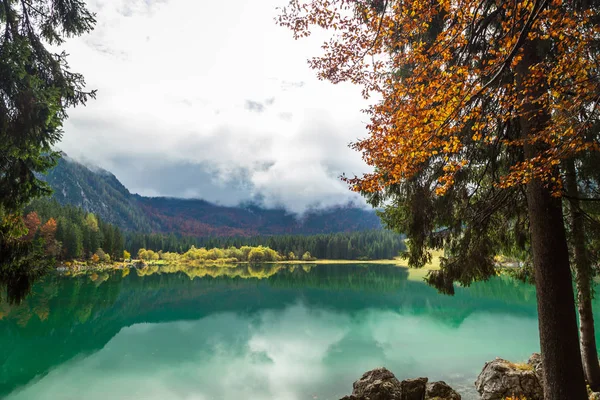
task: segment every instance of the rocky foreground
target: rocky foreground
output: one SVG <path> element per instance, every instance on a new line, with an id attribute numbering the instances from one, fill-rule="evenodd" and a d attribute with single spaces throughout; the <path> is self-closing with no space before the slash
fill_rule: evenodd
<path id="1" fill-rule="evenodd" d="M 428 378 L 419 378 L 400 381 L 394 376 L 394 374 L 385 368 L 378 368 L 367 372 L 358 380 L 353 385 L 353 391 L 351 395 L 343 397 L 341 400 L 447 400 L 461 400 L 461 396 L 443 381 L 428 383 Z"/>
<path id="2" fill-rule="evenodd" d="M 482 400 L 499 400 L 514 399 L 543 400 L 543 367 L 540 354 L 534 353 L 529 359 L 527 363 L 514 363 L 500 358 L 487 362 L 475 383 L 475 387 Z M 354 382 L 352 394 L 344 397 L 340 400 L 461 400 L 461 395 L 443 381 L 433 382 L 428 382 L 428 378 L 424 377 L 399 381 L 394 374 L 385 368 L 378 368 L 367 372 L 358 380 Z M 600 400 L 600 393 L 590 393 L 590 400 Z"/>

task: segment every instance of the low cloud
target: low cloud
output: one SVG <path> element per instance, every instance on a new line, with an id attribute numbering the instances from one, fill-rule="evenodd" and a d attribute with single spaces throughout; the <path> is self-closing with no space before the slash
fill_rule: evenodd
<path id="1" fill-rule="evenodd" d="M 71 111 L 60 148 L 74 158 L 83 158 L 114 173 L 128 188 L 141 194 L 200 198 L 228 205 L 260 200 L 265 206 L 282 206 L 299 213 L 310 207 L 364 202 L 338 178 L 343 172 L 351 176 L 369 171 L 358 153 L 347 148 L 348 143 L 365 136 L 365 119 L 360 110 L 367 106 L 358 88 L 348 85 L 334 85 L 319 81 L 306 65 L 306 59 L 320 51 L 320 40 L 294 42 L 290 32 L 274 25 L 275 6 L 285 5 L 288 0 L 274 0 L 257 3 L 239 0 L 227 3 L 227 13 L 222 4 L 181 0 L 150 2 L 142 0 L 114 0 L 109 2 L 91 1 L 90 6 L 97 14 L 98 26 L 92 34 L 68 41 L 66 48 L 73 70 L 83 73 L 90 89 L 98 89 L 97 99 Z M 197 15 L 211 15 L 202 25 L 197 23 Z M 237 21 L 230 30 L 221 30 L 233 20 Z M 220 32 L 219 41 L 214 40 L 215 32 Z"/>

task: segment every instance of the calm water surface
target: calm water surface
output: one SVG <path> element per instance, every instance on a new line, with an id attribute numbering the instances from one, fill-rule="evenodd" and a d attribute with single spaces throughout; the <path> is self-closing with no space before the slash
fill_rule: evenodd
<path id="1" fill-rule="evenodd" d="M 455 297 L 441 296 L 406 269 L 387 265 L 360 265 L 284 266 L 240 266 L 233 268 L 194 268 L 179 273 L 150 269 L 113 272 L 72 277 L 52 275 L 35 285 L 33 293 L 19 306 L 0 305 L 0 399 L 94 399 L 256 400 L 337 399 L 351 392 L 352 384 L 365 370 L 384 365 L 401 379 L 422 376 L 449 382 L 468 399 L 473 398 L 473 383 L 484 362 L 498 356 L 516 361 L 525 359 L 539 349 L 534 288 L 503 277 L 457 290 Z"/>

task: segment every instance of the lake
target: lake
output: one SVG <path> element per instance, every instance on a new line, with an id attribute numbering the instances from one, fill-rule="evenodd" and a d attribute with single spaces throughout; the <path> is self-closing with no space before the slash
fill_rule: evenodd
<path id="1" fill-rule="evenodd" d="M 270 265 L 226 267 L 196 267 L 177 272 L 172 268 L 150 268 L 87 274 L 74 277 L 52 274 L 35 284 L 31 295 L 18 306 L 0 303 L 0 397 L 8 399 L 98 399 L 255 400 L 338 399 L 352 391 L 352 383 L 364 372 L 380 365 L 389 368 L 399 379 L 427 376 L 432 380 L 445 380 L 467 399 L 475 398 L 473 383 L 485 362 L 497 356 L 520 362 L 539 349 L 534 288 L 502 276 L 458 290 L 453 297 L 441 295 L 422 282 L 422 273 L 388 265 Z"/>

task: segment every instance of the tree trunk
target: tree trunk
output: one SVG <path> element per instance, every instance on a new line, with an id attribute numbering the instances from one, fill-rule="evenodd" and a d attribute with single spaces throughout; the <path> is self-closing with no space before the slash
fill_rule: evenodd
<path id="1" fill-rule="evenodd" d="M 587 394 L 579 348 L 575 306 L 567 243 L 560 198 L 552 196 L 551 191 L 537 178 L 533 178 L 526 185 L 528 211 L 530 224 L 536 287 L 541 354 L 544 367 L 544 395 L 546 400 L 586 400 Z M 536 42 L 528 41 L 523 46 L 523 57 L 516 70 L 518 89 L 522 104 L 520 123 L 522 134 L 525 140 L 524 151 L 526 159 L 531 159 L 543 152 L 543 147 L 527 140 L 548 125 L 550 118 L 547 108 L 540 102 L 532 102 L 531 98 L 539 98 L 546 89 L 541 85 L 529 85 L 523 78 L 529 75 L 530 67 L 538 63 L 540 59 Z M 558 177 L 558 169 L 552 172 Z"/>
<path id="2" fill-rule="evenodd" d="M 569 196 L 570 223 L 572 234 L 575 272 L 580 329 L 580 349 L 584 372 L 588 384 L 593 391 L 600 391 L 600 364 L 598 360 L 592 305 L 591 282 L 592 276 L 591 265 L 585 244 L 585 237 L 584 216 L 580 209 L 579 193 L 574 162 L 572 159 L 565 162 L 565 187 Z"/>

